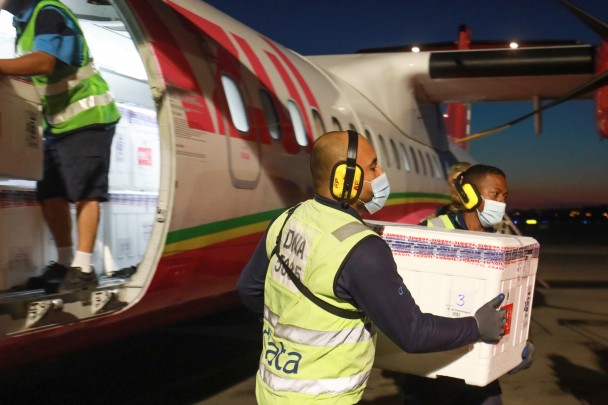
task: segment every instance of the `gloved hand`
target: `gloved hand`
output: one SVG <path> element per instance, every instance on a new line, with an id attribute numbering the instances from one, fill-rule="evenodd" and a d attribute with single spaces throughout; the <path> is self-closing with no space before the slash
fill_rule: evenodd
<path id="1" fill-rule="evenodd" d="M 506 322 L 506 309 L 496 310 L 500 305 L 506 296 L 502 293 L 485 304 L 477 310 L 474 316 L 478 326 L 482 341 L 488 343 L 492 343 L 501 339 L 505 332 L 504 330 L 504 326 Z"/>
<path id="2" fill-rule="evenodd" d="M 521 363 L 512 370 L 507 373 L 511 375 L 515 374 L 522 370 L 529 368 L 532 364 L 534 359 L 535 347 L 531 341 L 527 341 L 526 345 L 523 350 L 521 355 L 522 359 Z"/>

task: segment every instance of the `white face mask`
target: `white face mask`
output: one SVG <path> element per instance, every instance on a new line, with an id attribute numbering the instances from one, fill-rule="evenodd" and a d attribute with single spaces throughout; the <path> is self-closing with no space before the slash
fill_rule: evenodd
<path id="1" fill-rule="evenodd" d="M 504 216 L 506 209 L 506 203 L 485 199 L 482 198 L 484 202 L 484 207 L 481 213 L 477 210 L 478 217 L 482 226 L 485 228 L 490 228 L 495 226 L 499 224 L 502 220 Z"/>
<path id="2" fill-rule="evenodd" d="M 385 204 L 387 200 L 390 193 L 390 187 L 388 179 L 385 173 L 377 177 L 371 181 L 363 181 L 371 184 L 373 196 L 369 202 L 363 202 L 366 209 L 370 214 L 373 214 L 381 209 Z"/>

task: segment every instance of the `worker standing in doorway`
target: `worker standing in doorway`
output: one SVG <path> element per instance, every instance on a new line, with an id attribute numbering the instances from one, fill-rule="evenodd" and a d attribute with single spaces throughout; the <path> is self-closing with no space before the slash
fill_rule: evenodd
<path id="1" fill-rule="evenodd" d="M 86 40 L 75 16 L 69 8 L 57 0 L 0 0 L 0 8 L 13 14 L 17 37 L 16 43 L 17 57 L 12 59 L 0 59 L 0 74 L 30 76 L 40 96 L 43 109 L 44 149 L 44 178 L 37 183 L 37 197 L 42 207 L 43 216 L 55 241 L 59 258 L 47 266 L 41 276 L 28 279 L 28 288 L 46 288 L 50 280 L 61 280 L 58 291 L 70 291 L 76 289 L 94 289 L 99 283 L 91 262 L 100 216 L 100 203 L 108 200 L 108 175 L 112 140 L 120 114 L 106 83 L 94 66 Z M 69 203 L 74 203 L 76 208 L 77 244 L 75 254 L 72 239 L 72 224 Z"/>

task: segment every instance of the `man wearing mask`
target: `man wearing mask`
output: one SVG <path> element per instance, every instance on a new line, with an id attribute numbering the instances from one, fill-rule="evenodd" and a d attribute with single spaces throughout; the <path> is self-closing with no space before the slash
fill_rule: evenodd
<path id="1" fill-rule="evenodd" d="M 447 318 L 421 312 L 400 276 L 388 245 L 362 222 L 360 213 L 374 213 L 383 207 L 391 191 L 386 175 L 377 162 L 376 153 L 365 138 L 353 131 L 327 133 L 317 139 L 313 146 L 310 163 L 315 197 L 285 211 L 269 226 L 238 280 L 237 289 L 246 307 L 263 317 L 263 349 L 256 378 L 256 397 L 260 404 L 310 403 L 351 404 L 359 402 L 367 382 L 375 354 L 375 326 L 381 330 L 403 350 L 414 353 L 449 350 L 479 341 L 494 342 L 502 338 L 505 315 L 503 310 L 497 310 L 504 296 L 500 295 L 483 306 L 470 318 Z"/>
<path id="2" fill-rule="evenodd" d="M 454 190 L 459 197 L 460 208 L 442 215 L 422 221 L 420 225 L 437 228 L 466 230 L 484 232 L 495 232 L 495 228 L 503 219 L 506 209 L 506 201 L 508 194 L 508 188 L 504 172 L 496 167 L 478 164 L 471 166 L 454 179 Z M 497 379 L 484 387 L 480 387 L 468 385 L 461 380 L 445 377 L 433 379 L 409 375 L 402 375 L 400 383 L 405 404 L 410 405 L 440 405 L 458 404 L 481 405 L 497 405 L 502 404 L 500 383 Z M 529 340 L 522 353 L 522 361 L 510 374 L 518 372 L 531 366 L 533 360 L 534 344 Z"/>
<path id="3" fill-rule="evenodd" d="M 483 165 L 474 165 L 458 175 L 454 181 L 455 189 L 459 195 L 463 204 L 459 210 L 438 216 L 434 218 L 424 220 L 420 225 L 450 229 L 456 229 L 485 232 L 494 232 L 494 227 L 501 222 L 506 211 L 506 201 L 508 194 L 508 189 L 505 175 L 503 171 L 495 167 Z"/>
<path id="4" fill-rule="evenodd" d="M 43 216 L 51 232 L 57 248 L 58 260 L 47 267 L 41 276 L 30 278 L 27 288 L 47 288 L 51 280 L 61 281 L 58 291 L 70 291 L 76 289 L 92 289 L 99 283 L 91 263 L 100 215 L 100 202 L 108 200 L 108 178 L 110 151 L 116 124 L 120 116 L 107 84 L 96 69 L 77 19 L 67 7 L 57 0 L 0 0 L 0 7 L 14 15 L 14 23 L 17 33 L 16 49 L 19 56 L 13 59 L 0 59 L 0 74 L 30 76 L 40 96 L 43 109 L 44 147 L 44 178 L 37 183 L 37 197 L 41 204 Z M 75 254 L 71 235 L 72 225 L 69 202 L 75 203 L 78 239 Z"/>

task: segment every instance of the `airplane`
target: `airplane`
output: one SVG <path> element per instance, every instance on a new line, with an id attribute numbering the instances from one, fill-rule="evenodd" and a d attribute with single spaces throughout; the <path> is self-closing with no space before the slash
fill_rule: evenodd
<path id="1" fill-rule="evenodd" d="M 104 204 L 93 264 L 101 277 L 97 291 L 47 294 L 42 290 L 25 290 L 20 287 L 28 277 L 35 275 L 55 256 L 53 242 L 43 222 L 34 195 L 34 181 L 40 173 L 30 159 L 12 158 L 13 166 L 0 171 L 0 255 L 0 371 L 170 323 L 215 312 L 236 305 L 235 281 L 270 220 L 288 207 L 313 195 L 308 163 L 313 141 L 326 131 L 354 129 L 370 140 L 392 185 L 388 204 L 373 219 L 413 224 L 449 200 L 445 171 L 455 161 L 475 161 L 466 148 L 468 119 L 466 105 L 477 101 L 554 100 L 588 97 L 598 92 L 606 71 L 607 53 L 596 55 L 594 46 L 579 43 L 549 44 L 512 49 L 467 49 L 467 29 L 463 30 L 456 50 L 378 50 L 348 55 L 300 56 L 200 0 L 63 0 L 77 16 L 95 57 L 95 62 L 112 89 L 122 114 L 113 145 L 109 202 Z M 20 153 L 40 156 L 39 112 L 33 99 L 26 97 L 32 86 L 27 78 L 2 77 L 1 83 L 0 112 L 15 111 L 11 126 L 4 127 L 0 142 L 6 142 L 7 127 L 23 142 L 22 127 L 28 127 L 27 144 Z M 3 11 L 0 15 L 0 52 L 10 52 L 14 39 L 8 14 Z M 608 117 L 604 108 L 597 123 L 605 123 Z"/>

